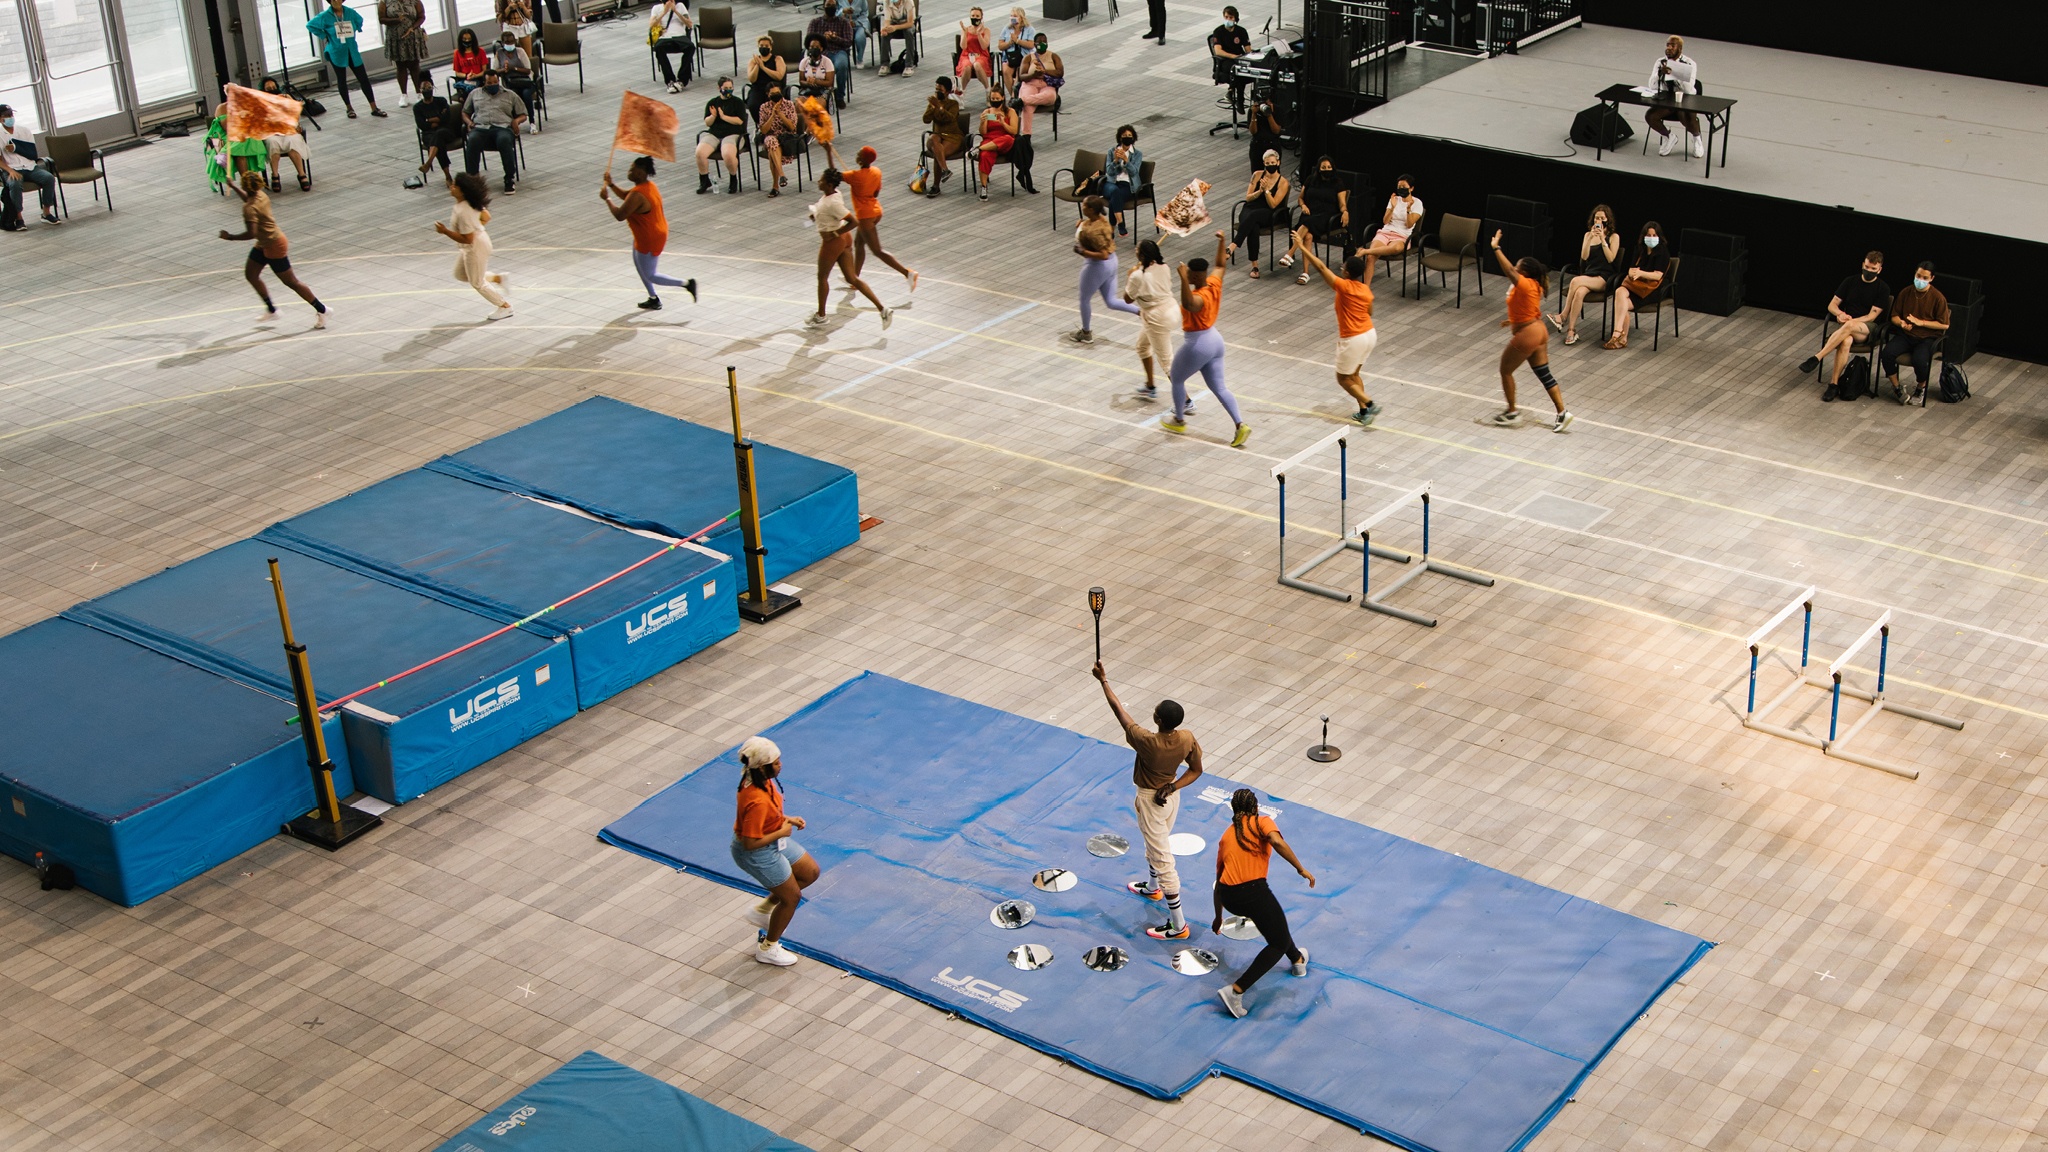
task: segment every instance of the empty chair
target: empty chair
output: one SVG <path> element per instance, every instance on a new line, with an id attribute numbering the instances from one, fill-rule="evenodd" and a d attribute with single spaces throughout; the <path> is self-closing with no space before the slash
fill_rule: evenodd
<path id="1" fill-rule="evenodd" d="M 45 138 L 49 161 L 55 169 L 60 205 L 66 218 L 70 216 L 63 192 L 64 184 L 94 184 L 93 192 L 96 203 L 99 198 L 99 184 L 106 184 L 106 204 L 111 214 L 111 185 L 104 168 L 101 150 L 91 147 L 85 133 L 49 134 Z"/>
<path id="2" fill-rule="evenodd" d="M 1421 297 L 1422 287 L 1428 271 L 1438 271 L 1441 283 L 1454 271 L 1458 277 L 1456 307 L 1462 307 L 1462 285 L 1463 269 L 1468 265 L 1474 268 L 1477 290 L 1483 297 L 1483 280 L 1480 276 L 1481 265 L 1477 245 L 1480 223 L 1478 219 L 1446 214 L 1438 233 L 1424 236 L 1419 243 L 1412 246 L 1418 253 L 1417 298 Z"/>
<path id="3" fill-rule="evenodd" d="M 1105 154 L 1099 151 L 1077 150 L 1071 167 L 1054 171 L 1051 182 L 1051 195 L 1054 225 L 1058 226 L 1058 207 L 1063 202 L 1077 205 L 1089 195 L 1081 190 L 1086 181 L 1094 174 L 1103 170 L 1106 160 Z M 1066 188 L 1061 187 L 1061 176 L 1066 176 Z"/>
<path id="4" fill-rule="evenodd" d="M 577 67 L 579 79 L 579 92 L 584 90 L 583 68 L 580 53 L 580 36 L 579 27 L 576 23 L 556 21 L 541 25 L 541 63 L 545 66 L 565 66 L 573 62 Z"/>
<path id="5" fill-rule="evenodd" d="M 705 55 L 708 51 L 724 49 L 731 52 L 735 78 L 740 75 L 740 63 L 736 46 L 736 35 L 733 10 L 729 5 L 720 7 L 704 7 L 697 10 L 697 45 L 699 56 L 700 71 L 708 71 L 705 62 Z"/>

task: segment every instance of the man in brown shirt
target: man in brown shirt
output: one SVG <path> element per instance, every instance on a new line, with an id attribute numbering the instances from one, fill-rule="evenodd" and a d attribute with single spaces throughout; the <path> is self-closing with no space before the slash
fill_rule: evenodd
<path id="1" fill-rule="evenodd" d="M 1202 753 L 1194 734 L 1180 727 L 1185 717 L 1183 706 L 1171 700 L 1162 700 L 1152 713 L 1156 731 L 1146 729 L 1134 722 L 1107 681 L 1103 665 L 1098 661 L 1091 670 L 1136 754 L 1132 776 L 1136 791 L 1134 808 L 1150 872 L 1150 881 L 1134 881 L 1126 886 L 1137 895 L 1166 904 L 1168 924 L 1146 928 L 1148 937 L 1170 940 L 1187 939 L 1190 934 L 1181 904 L 1179 879 L 1170 842 L 1179 807 L 1179 793 L 1202 774 Z M 1184 774 L 1178 771 L 1184 762 L 1188 768 Z"/>
<path id="2" fill-rule="evenodd" d="M 1934 268 L 1932 262 L 1923 260 L 1916 268 L 1912 284 L 1897 294 L 1891 314 L 1892 335 L 1881 351 L 1880 360 L 1896 398 L 1903 404 L 1907 399 L 1899 382 L 1898 365 L 1901 356 L 1910 355 L 1916 379 L 1916 399 L 1925 392 L 1929 379 L 1934 345 L 1950 326 L 1950 309 L 1943 293 L 1932 287 Z"/>

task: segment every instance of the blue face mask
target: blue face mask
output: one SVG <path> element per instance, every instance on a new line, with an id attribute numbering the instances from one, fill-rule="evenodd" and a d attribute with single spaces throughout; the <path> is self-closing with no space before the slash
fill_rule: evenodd
<path id="1" fill-rule="evenodd" d="M 1913 282 L 1914 286 L 1917 290 L 1925 291 L 1930 287 L 1931 281 L 1923 277 L 1915 277 Z"/>
<path id="2" fill-rule="evenodd" d="M 1652 234 L 1651 236 L 1645 237 L 1643 242 L 1646 247 L 1653 249 L 1659 245 L 1661 238 Z"/>
<path id="3" fill-rule="evenodd" d="M 1222 21 L 1224 27 L 1229 28 L 1235 28 L 1237 25 L 1237 21 L 1227 18 Z"/>

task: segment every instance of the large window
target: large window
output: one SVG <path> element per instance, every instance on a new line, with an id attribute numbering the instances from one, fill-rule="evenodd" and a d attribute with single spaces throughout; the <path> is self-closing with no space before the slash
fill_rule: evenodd
<path id="1" fill-rule="evenodd" d="M 74 124 L 122 112 L 122 102 L 116 86 L 116 74 L 108 44 L 109 32 L 98 0 L 43 0 L 34 7 L 43 44 L 53 111 L 59 124 Z"/>
<path id="2" fill-rule="evenodd" d="M 466 27 L 476 29 L 480 43 L 487 43 L 494 39 L 497 31 L 495 0 L 456 0 L 457 29 Z"/>
<path id="3" fill-rule="evenodd" d="M 327 8 L 320 0 L 255 0 L 262 27 L 266 70 L 273 73 L 281 70 L 285 61 L 276 42 L 280 27 L 290 64 L 295 71 L 321 59 L 321 46 L 305 28 L 305 24 Z M 357 43 L 367 66 L 374 68 L 382 65 L 382 59 L 374 54 L 381 48 L 381 25 L 377 22 L 375 1 L 347 0 L 346 7 L 359 15 L 364 25 L 357 33 Z"/>
<path id="4" fill-rule="evenodd" d="M 41 127 L 37 93 L 30 79 L 25 30 L 16 0 L 0 0 L 0 104 L 9 105 L 16 120 L 14 134 L 30 139 Z"/>
<path id="5" fill-rule="evenodd" d="M 139 102 L 145 106 L 194 94 L 196 89 L 182 3 L 178 0 L 121 0 L 121 10 L 129 47 L 129 60 Z"/>

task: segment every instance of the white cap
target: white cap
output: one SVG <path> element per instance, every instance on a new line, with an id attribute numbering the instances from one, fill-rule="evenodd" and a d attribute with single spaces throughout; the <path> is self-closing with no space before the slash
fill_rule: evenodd
<path id="1" fill-rule="evenodd" d="M 771 740 L 763 736 L 756 735 L 749 738 L 740 746 L 739 754 L 743 769 L 761 768 L 778 762 L 781 758 L 779 747 Z"/>

